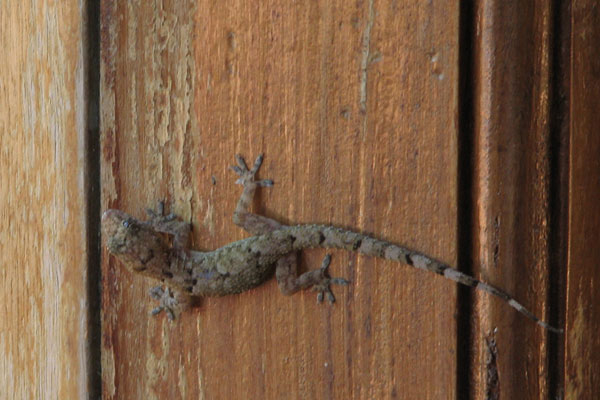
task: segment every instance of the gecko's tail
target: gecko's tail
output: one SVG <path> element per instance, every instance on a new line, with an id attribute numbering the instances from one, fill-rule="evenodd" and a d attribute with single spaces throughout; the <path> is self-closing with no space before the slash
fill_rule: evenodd
<path id="1" fill-rule="evenodd" d="M 540 319 L 504 291 L 498 288 L 478 280 L 470 276 L 448 266 L 433 260 L 429 261 L 440 264 L 434 269 L 429 269 L 449 279 L 467 286 L 484 291 L 502 299 L 519 312 L 534 321 L 540 326 L 552 332 L 559 333 L 563 333 L 563 330 L 552 326 Z"/>
<path id="2" fill-rule="evenodd" d="M 299 249 L 307 247 L 340 248 L 407 264 L 420 269 L 433 272 L 463 285 L 484 291 L 501 299 L 520 313 L 532 320 L 545 329 L 557 333 L 563 333 L 562 329 L 556 328 L 541 320 L 503 290 L 478 280 L 447 265 L 423 254 L 389 242 L 380 240 L 352 231 L 328 226 L 316 225 L 304 225 L 304 231 L 309 230 L 310 235 L 298 235 L 299 241 L 293 245 Z M 288 229 L 293 230 L 299 227 L 289 227 Z"/>

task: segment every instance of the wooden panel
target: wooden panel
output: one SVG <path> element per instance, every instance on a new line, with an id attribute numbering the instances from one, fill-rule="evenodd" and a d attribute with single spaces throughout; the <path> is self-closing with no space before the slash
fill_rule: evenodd
<path id="1" fill-rule="evenodd" d="M 505 289 L 535 314 L 556 324 L 558 319 L 549 313 L 546 303 L 549 286 L 551 223 L 550 199 L 551 195 L 552 119 L 553 82 L 550 78 L 553 59 L 552 42 L 553 16 L 549 1 L 521 3 L 498 1 L 478 1 L 472 24 L 474 30 L 473 113 L 474 133 L 473 156 L 473 268 L 475 275 Z M 528 399 L 549 398 L 553 383 L 549 381 L 550 371 L 558 366 L 549 364 L 553 356 L 548 351 L 548 333 L 510 309 L 501 301 L 475 292 L 473 310 L 476 319 L 473 326 L 470 392 L 472 398 L 511 398 Z"/>
<path id="2" fill-rule="evenodd" d="M 598 180 L 600 175 L 600 136 L 598 130 L 600 123 L 600 91 L 598 45 L 600 41 L 600 11 L 594 1 L 574 1 L 572 7 L 571 30 L 571 89 L 569 213 L 568 271 L 566 318 L 567 329 L 565 349 L 565 399 L 597 398 L 600 391 L 600 378 L 597 372 L 600 362 L 600 337 L 597 332 L 600 325 L 600 293 L 598 286 L 600 279 L 600 269 L 597 264 L 600 259 L 600 185 Z"/>
<path id="3" fill-rule="evenodd" d="M 260 176 L 274 178 L 276 187 L 260 192 L 255 209 L 283 221 L 330 223 L 370 233 L 417 248 L 455 265 L 457 221 L 457 105 L 458 7 L 456 2 L 437 3 L 240 1 L 215 2 L 103 2 L 102 17 L 103 207 L 118 207 L 139 217 L 157 198 L 165 198 L 175 211 L 194 224 L 194 248 L 210 249 L 247 236 L 230 221 L 240 189 L 228 167 L 237 151 L 251 158 L 264 151 L 266 159 Z M 400 265 L 341 252 L 333 252 L 332 274 L 351 278 L 351 286 L 336 290 L 338 302 L 332 307 L 316 304 L 314 292 L 284 298 L 273 281 L 238 296 L 203 300 L 201 307 L 170 323 L 163 317 L 149 318 L 150 301 L 146 294 L 153 283 L 125 272 L 114 260 L 106 258 L 103 267 L 103 374 L 104 398 L 453 398 L 456 390 L 456 286 L 441 278 Z M 303 268 L 317 268 L 325 251 L 307 251 L 303 258 Z"/>
<path id="4" fill-rule="evenodd" d="M 68 399 L 96 397 L 98 393 L 88 390 L 90 358 L 88 348 L 90 338 L 87 295 L 88 261 L 85 184 L 86 126 L 86 88 L 84 84 L 85 73 L 82 8 L 75 2 L 37 2 L 3 1 L 0 7 L 0 47 L 3 51 L 0 68 L 0 320 L 0 397 L 15 399 L 63 398 Z"/>

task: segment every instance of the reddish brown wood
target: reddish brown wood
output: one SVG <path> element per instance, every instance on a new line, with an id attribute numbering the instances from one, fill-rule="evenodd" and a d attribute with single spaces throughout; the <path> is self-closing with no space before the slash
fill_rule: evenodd
<path id="1" fill-rule="evenodd" d="M 420 249 L 456 265 L 457 183 L 458 2 L 428 3 L 243 1 L 151 3 L 104 2 L 102 19 L 103 35 L 103 206 L 119 207 L 137 216 L 158 198 L 166 198 L 173 210 L 194 223 L 194 247 L 210 249 L 247 236 L 230 221 L 240 190 L 228 168 L 236 151 L 250 157 L 264 151 L 265 160 L 261 176 L 275 179 L 275 187 L 258 195 L 257 210 L 287 222 L 320 222 L 349 227 Z M 126 273 L 111 259 L 104 263 L 103 377 L 105 398 L 453 398 L 456 390 L 455 284 L 401 265 L 335 251 L 331 273 L 351 278 L 352 286 L 336 291 L 338 301 L 333 308 L 316 304 L 314 292 L 283 298 L 274 282 L 238 296 L 204 300 L 202 306 L 173 324 L 146 314 L 152 306 L 146 294 L 152 283 Z M 324 251 L 306 252 L 302 268 L 317 268 Z"/>
<path id="2" fill-rule="evenodd" d="M 600 361 L 600 337 L 597 330 L 600 325 L 600 293 L 598 286 L 600 271 L 598 264 L 600 257 L 600 185 L 598 181 L 600 174 L 600 135 L 598 131 L 600 124 L 600 90 L 598 46 L 600 42 L 600 12 L 596 3 L 588 1 L 574 1 L 572 5 L 571 32 L 571 66 L 570 75 L 571 83 L 569 213 L 568 274 L 566 317 L 567 333 L 565 337 L 565 398 L 572 399 L 596 398 L 600 392 L 600 380 L 597 371 Z"/>
<path id="3" fill-rule="evenodd" d="M 549 319 L 546 304 L 549 284 L 548 275 L 550 259 L 550 184 L 552 85 L 551 81 L 553 12 L 550 2 L 513 3 L 500 1 L 480 1 L 475 10 L 474 92 L 473 99 L 474 131 L 473 267 L 476 275 L 505 289 L 537 315 Z M 547 397 L 549 384 L 549 361 L 547 351 L 548 334 L 518 314 L 506 308 L 505 303 L 476 292 L 474 296 L 473 350 L 471 365 L 471 394 L 473 398 L 505 398 L 534 399 Z"/>
<path id="4" fill-rule="evenodd" d="M 159 197 L 194 224 L 194 248 L 213 248 L 246 235 L 230 221 L 239 190 L 227 168 L 235 151 L 250 157 L 266 152 L 262 176 L 274 178 L 277 186 L 258 195 L 257 210 L 284 221 L 334 223 L 415 247 L 455 265 L 460 227 L 457 176 L 472 177 L 473 269 L 477 275 L 506 289 L 540 316 L 549 317 L 549 303 L 564 309 L 566 334 L 554 339 L 497 300 L 474 293 L 469 365 L 457 358 L 455 285 L 408 267 L 335 251 L 332 274 L 350 277 L 352 286 L 336 291 L 338 302 L 334 308 L 316 305 L 312 292 L 283 298 L 273 282 L 239 296 L 209 300 L 173 324 L 146 315 L 152 306 L 146 294 L 151 282 L 129 275 L 105 256 L 103 267 L 102 373 L 103 398 L 457 398 L 457 389 L 467 387 L 474 398 L 595 398 L 600 391 L 596 370 L 600 363 L 598 268 L 600 216 L 599 66 L 600 16 L 594 0 L 576 0 L 571 6 L 541 1 L 517 5 L 499 1 L 476 1 L 472 20 L 461 18 L 472 25 L 474 48 L 466 82 L 470 100 L 459 97 L 459 52 L 458 3 L 237 1 L 152 2 L 102 2 L 102 207 L 120 207 L 138 216 Z M 0 193 L 0 300 L 1 392 L 16 398 L 86 398 L 97 370 L 91 367 L 89 281 L 90 255 L 85 238 L 97 234 L 85 218 L 95 193 L 86 191 L 89 142 L 84 137 L 86 92 L 82 10 L 56 2 L 33 9 L 26 3 L 7 2 L 0 13 L 0 44 L 7 55 L 0 64 Z M 459 102 L 473 117 L 473 171 L 457 171 L 470 128 L 458 111 Z M 563 272 L 566 276 L 566 298 L 548 302 L 549 289 Z M 318 267 L 324 251 L 306 251 L 302 268 Z M 564 132 L 555 110 L 568 110 L 569 124 Z M 568 230 L 555 231 L 568 216 Z M 561 152 L 568 152 L 569 164 L 562 164 Z M 561 84 L 570 87 L 570 94 L 560 93 Z M 564 252 L 567 263 L 554 260 Z M 551 248 L 566 241 L 565 249 Z"/>

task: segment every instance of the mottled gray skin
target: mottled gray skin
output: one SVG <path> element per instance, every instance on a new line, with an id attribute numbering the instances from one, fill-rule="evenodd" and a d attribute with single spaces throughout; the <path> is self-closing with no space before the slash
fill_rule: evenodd
<path id="1" fill-rule="evenodd" d="M 140 221 L 119 210 L 107 210 L 102 216 L 102 228 L 108 250 L 120 260 L 129 270 L 160 280 L 176 290 L 175 297 L 169 289 L 154 288 L 150 294 L 160 301 L 160 306 L 154 310 L 154 315 L 164 309 L 171 320 L 180 309 L 180 304 L 189 304 L 188 296 L 220 296 L 239 293 L 260 285 L 275 273 L 281 291 L 287 295 L 310 287 L 319 292 L 319 302 L 326 295 L 330 303 L 335 300 L 329 286 L 333 284 L 346 285 L 347 281 L 341 278 L 330 278 L 327 273 L 330 257 L 326 256 L 320 269 L 309 271 L 298 276 L 296 261 L 297 251 L 315 247 L 344 249 L 399 262 L 438 274 L 461 284 L 479 289 L 498 297 L 546 329 L 555 332 L 562 332 L 540 320 L 505 292 L 478 280 L 426 255 L 389 242 L 378 240 L 359 233 L 324 225 L 308 225 L 286 226 L 274 220 L 249 212 L 249 206 L 257 187 L 273 186 L 271 180 L 254 181 L 254 177 L 262 162 L 262 156 L 258 157 L 252 169 L 248 169 L 242 157 L 236 156 L 238 165 L 231 168 L 241 177 L 236 182 L 243 185 L 244 189 L 234 213 L 234 222 L 255 236 L 232 243 L 213 251 L 201 252 L 187 250 L 187 243 L 191 226 L 179 220 L 172 214 L 164 217 L 162 202 L 156 211 L 147 210 L 151 218 L 147 221 Z"/>

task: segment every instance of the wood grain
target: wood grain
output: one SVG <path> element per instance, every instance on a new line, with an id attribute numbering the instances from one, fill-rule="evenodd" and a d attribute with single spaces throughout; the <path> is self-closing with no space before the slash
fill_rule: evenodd
<path id="1" fill-rule="evenodd" d="M 565 353 L 565 399 L 597 398 L 600 391 L 600 379 L 596 371 L 600 363 L 600 338 L 597 333 L 600 322 L 600 294 L 598 290 L 600 249 L 598 245 L 600 237 L 600 186 L 598 180 L 600 173 L 600 136 L 597 131 L 600 124 L 599 106 L 600 90 L 598 48 L 600 41 L 600 12 L 596 4 L 577 0 L 572 6 L 571 27 L 571 53 L 570 76 L 571 81 L 569 209 L 568 274 L 567 283 Z"/>
<path id="2" fill-rule="evenodd" d="M 250 158 L 264 151 L 265 160 L 261 175 L 275 180 L 275 187 L 258 195 L 256 210 L 289 223 L 317 222 L 345 226 L 417 248 L 455 265 L 457 220 L 457 104 L 458 2 L 432 5 L 377 2 L 302 2 L 193 1 L 150 3 L 103 2 L 102 18 L 103 206 L 119 207 L 141 218 L 143 208 L 164 197 L 175 211 L 194 224 L 194 247 L 208 250 L 246 236 L 230 219 L 240 190 L 228 168 L 236 151 Z M 331 273 L 351 278 L 351 287 L 336 291 L 338 301 L 333 308 L 316 304 L 314 292 L 283 297 L 273 281 L 240 296 L 203 300 L 201 307 L 171 324 L 163 318 L 150 318 L 147 292 L 152 283 L 126 273 L 110 258 L 103 265 L 103 385 L 105 398 L 451 398 L 456 396 L 456 290 L 454 284 L 405 266 L 335 251 Z M 312 250 L 303 256 L 303 268 L 317 268 L 325 252 Z"/>
<path id="3" fill-rule="evenodd" d="M 597 44 L 600 40 L 600 14 L 592 0 L 578 0 L 569 5 L 542 1 L 518 5 L 497 1 L 459 3 L 344 2 L 163 1 L 101 3 L 102 207 L 118 207 L 139 216 L 160 197 L 194 226 L 194 248 L 211 249 L 246 236 L 230 219 L 240 188 L 227 168 L 238 151 L 250 159 L 264 151 L 263 177 L 275 179 L 276 187 L 259 193 L 255 210 L 288 223 L 319 222 L 351 228 L 416 248 L 456 266 L 459 253 L 474 274 L 507 290 L 539 315 L 558 323 L 563 312 L 566 335 L 554 339 L 497 300 L 472 292 L 457 302 L 456 285 L 409 267 L 337 251 L 333 253 L 332 275 L 350 277 L 352 285 L 335 291 L 338 301 L 334 307 L 316 305 L 314 292 L 282 297 L 274 281 L 239 296 L 203 300 L 201 306 L 174 323 L 147 316 L 152 304 L 146 293 L 153 283 L 128 274 L 106 256 L 102 266 L 102 397 L 107 398 L 488 398 L 596 398 L 600 388 L 594 369 L 599 365 L 597 266 L 600 221 L 598 107 L 599 92 Z M 0 13 L 0 138 L 0 389 L 0 398 L 97 398 L 99 393 L 93 323 L 94 251 L 98 211 L 93 188 L 93 117 L 87 114 L 94 100 L 85 10 L 78 4 L 4 1 Z M 325 251 L 305 252 L 302 269 L 318 267 Z"/>
<path id="4" fill-rule="evenodd" d="M 553 89 L 551 75 L 554 49 L 552 45 L 553 13 L 549 2 L 533 2 L 522 4 L 498 1 L 477 2 L 473 23 L 474 28 L 473 119 L 473 172 L 472 261 L 474 274 L 505 289 L 535 314 L 545 319 L 553 318 L 546 306 L 549 287 L 550 251 L 549 242 L 552 234 L 550 201 L 551 193 L 552 125 Z M 556 369 L 557 365 L 549 365 L 548 334 L 516 313 L 510 312 L 502 302 L 480 293 L 474 293 L 474 313 L 470 392 L 472 398 L 505 398 L 534 399 L 549 397 L 549 369 Z"/>
<path id="5" fill-rule="evenodd" d="M 3 1 L 0 7 L 0 47 L 3 51 L 0 68 L 0 397 L 6 399 L 85 398 L 96 393 L 89 389 L 89 377 L 99 371 L 90 371 L 90 346 L 88 287 L 88 226 L 86 220 L 86 120 L 87 100 L 84 79 L 86 70 L 83 9 L 76 2 L 37 2 Z"/>

